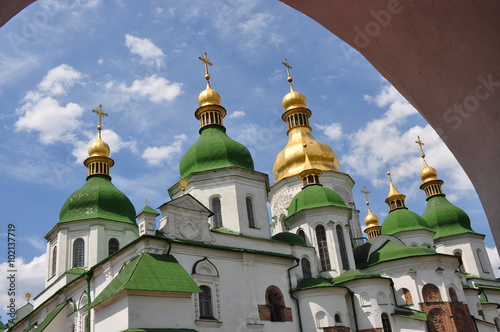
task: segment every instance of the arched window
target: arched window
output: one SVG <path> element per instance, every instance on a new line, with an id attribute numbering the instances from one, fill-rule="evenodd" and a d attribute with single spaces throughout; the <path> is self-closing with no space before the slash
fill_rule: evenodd
<path id="1" fill-rule="evenodd" d="M 328 327 L 328 319 L 326 313 L 322 311 L 320 311 L 316 313 L 316 325 L 318 329 L 322 329 Z"/>
<path id="2" fill-rule="evenodd" d="M 484 258 L 482 250 L 478 248 L 477 250 L 477 254 L 478 258 L 481 268 L 484 273 L 489 273 L 485 267 L 484 262 Z"/>
<path id="3" fill-rule="evenodd" d="M 438 287 L 433 284 L 427 284 L 423 287 L 422 292 L 424 302 L 441 302 L 442 300 Z"/>
<path id="4" fill-rule="evenodd" d="M 284 312 L 284 308 L 285 308 L 283 296 L 281 292 L 278 287 L 274 286 L 269 286 L 266 292 L 266 303 L 270 311 L 271 321 L 276 322 L 281 322 L 285 321 Z"/>
<path id="5" fill-rule="evenodd" d="M 300 229 L 299 229 L 297 233 L 297 235 L 298 235 L 303 239 L 305 243 L 307 243 L 306 236 L 304 230 Z"/>
<path id="6" fill-rule="evenodd" d="M 404 299 L 406 305 L 413 305 L 413 302 L 411 293 L 408 289 L 404 288 L 402 288 L 402 291 Z"/>
<path id="7" fill-rule="evenodd" d="M 248 223 L 250 228 L 256 228 L 256 226 L 254 216 L 253 205 L 252 200 L 250 197 L 246 197 L 246 207 L 247 211 Z"/>
<path id="8" fill-rule="evenodd" d="M 350 267 L 349 264 L 346 247 L 344 239 L 343 230 L 341 226 L 337 224 L 336 229 L 337 237 L 340 249 L 341 261 L 343 270 L 349 270 Z"/>
<path id="9" fill-rule="evenodd" d="M 451 302 L 459 302 L 458 299 L 458 297 L 454 288 L 452 287 L 449 288 L 449 293 Z"/>
<path id="10" fill-rule="evenodd" d="M 203 292 L 199 294 L 199 304 L 200 318 L 213 318 L 212 301 L 211 289 L 207 286 L 200 286 L 200 290 Z"/>
<path id="11" fill-rule="evenodd" d="M 83 267 L 85 262 L 85 243 L 83 239 L 79 238 L 74 241 L 73 246 L 73 268 L 79 267 Z"/>
<path id="12" fill-rule="evenodd" d="M 57 246 L 54 246 L 52 250 L 51 270 L 51 277 L 55 275 L 56 273 L 57 255 Z"/>
<path id="13" fill-rule="evenodd" d="M 212 199 L 212 203 L 213 221 L 213 226 L 214 228 L 218 228 L 223 226 L 222 220 L 221 207 L 221 202 L 220 198 L 216 197 Z"/>
<path id="14" fill-rule="evenodd" d="M 308 279 L 312 278 L 311 266 L 309 260 L 305 257 L 301 259 L 301 264 L 303 276 L 304 279 Z"/>
<path id="15" fill-rule="evenodd" d="M 392 330 L 389 318 L 387 314 L 385 313 L 384 312 L 381 316 L 383 332 L 392 332 Z"/>
<path id="16" fill-rule="evenodd" d="M 338 324 L 342 323 L 342 318 L 340 314 L 338 313 L 336 313 L 334 317 L 335 323 Z"/>
<path id="17" fill-rule="evenodd" d="M 448 329 L 448 321 L 447 316 L 442 309 L 438 308 L 434 308 L 429 311 L 428 316 L 428 320 L 429 330 L 432 331 L 447 331 Z"/>
<path id="18" fill-rule="evenodd" d="M 458 257 L 459 257 L 460 265 L 458 269 L 461 272 L 465 272 L 465 267 L 464 269 L 462 258 L 462 254 L 461 250 L 455 250 L 454 253 L 455 256 Z"/>
<path id="19" fill-rule="evenodd" d="M 111 238 L 108 242 L 108 255 L 111 255 L 119 250 L 119 241 L 115 238 Z"/>
<path id="20" fill-rule="evenodd" d="M 322 271 L 331 270 L 330 260 L 329 256 L 328 249 L 326 234 L 324 226 L 320 225 L 319 224 L 316 228 L 316 234 L 318 249 L 318 251 L 320 259 Z"/>

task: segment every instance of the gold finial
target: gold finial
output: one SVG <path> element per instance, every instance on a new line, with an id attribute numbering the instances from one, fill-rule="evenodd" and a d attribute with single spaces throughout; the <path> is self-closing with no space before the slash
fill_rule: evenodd
<path id="1" fill-rule="evenodd" d="M 183 196 L 185 193 L 186 188 L 188 185 L 188 181 L 184 178 L 179 181 L 179 185 L 181 186 L 182 194 Z"/>
<path id="2" fill-rule="evenodd" d="M 149 204 L 149 200 L 147 199 L 145 199 L 146 206 L 147 205 Z"/>
<path id="3" fill-rule="evenodd" d="M 372 193 L 366 189 L 366 186 L 364 186 L 364 189 L 360 192 L 364 193 L 365 197 L 366 205 L 369 206 L 369 202 L 368 195 L 370 193 Z"/>
<path id="4" fill-rule="evenodd" d="M 208 59 L 207 54 L 208 53 L 204 52 L 203 57 L 198 57 L 198 59 L 202 61 L 204 63 L 205 71 L 205 80 L 206 78 L 208 85 L 209 83 L 210 75 L 208 70 L 208 66 L 213 66 L 213 65 Z"/>
<path id="5" fill-rule="evenodd" d="M 286 67 L 287 75 L 287 80 L 290 84 L 291 89 L 293 89 L 293 87 L 292 83 L 293 79 L 290 72 L 290 69 L 292 69 L 292 66 L 290 66 L 286 58 L 285 57 L 284 62 L 281 63 Z"/>
<path id="6" fill-rule="evenodd" d="M 30 300 L 32 296 L 31 292 L 26 292 L 24 295 L 27 302 L 29 303 Z"/>
<path id="7" fill-rule="evenodd" d="M 92 112 L 97 113 L 98 117 L 98 126 L 97 124 L 98 134 L 99 138 L 101 138 L 102 122 L 102 117 L 104 116 L 108 116 L 108 114 L 102 111 L 102 105 L 100 104 L 98 109 L 94 110 L 92 110 Z"/>
<path id="8" fill-rule="evenodd" d="M 391 175 L 391 173 L 388 169 L 387 174 L 387 175 L 389 179 L 389 186 L 390 188 L 389 193 L 385 201 L 389 206 L 390 211 L 401 208 L 406 208 L 405 202 L 404 200 L 406 196 L 400 193 L 396 188 L 393 183 Z M 387 163 L 386 162 L 386 166 L 389 170 L 389 167 Z"/>

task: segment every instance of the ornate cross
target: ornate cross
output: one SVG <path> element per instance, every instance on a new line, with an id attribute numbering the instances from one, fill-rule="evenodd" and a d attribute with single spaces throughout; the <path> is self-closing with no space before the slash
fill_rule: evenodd
<path id="1" fill-rule="evenodd" d="M 213 65 L 208 59 L 207 54 L 208 53 L 204 52 L 203 57 L 198 57 L 198 59 L 202 61 L 204 63 L 205 69 L 205 77 L 207 80 L 208 81 L 210 77 L 208 69 L 208 66 L 213 66 Z"/>
<path id="2" fill-rule="evenodd" d="M 285 57 L 284 62 L 281 63 L 286 67 L 288 77 L 290 77 L 291 76 L 290 69 L 292 69 L 292 66 L 290 66 L 286 58 Z"/>
<path id="3" fill-rule="evenodd" d="M 417 143 L 419 145 L 421 153 L 422 158 L 426 157 L 425 156 L 425 152 L 424 154 L 423 147 L 424 143 L 421 141 L 419 136 L 417 136 L 418 140 L 414 142 Z"/>
<path id="4" fill-rule="evenodd" d="M 104 112 L 103 113 L 102 106 L 103 105 L 99 105 L 99 108 L 96 110 L 92 110 L 92 112 L 96 113 L 98 116 L 98 124 L 97 128 L 99 132 L 99 137 L 101 132 L 102 126 L 102 117 L 104 116 L 108 116 L 108 114 Z"/>

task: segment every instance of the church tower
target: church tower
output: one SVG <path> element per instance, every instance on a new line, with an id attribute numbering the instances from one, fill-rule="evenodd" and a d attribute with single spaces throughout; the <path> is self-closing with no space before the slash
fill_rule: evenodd
<path id="1" fill-rule="evenodd" d="M 418 138 L 416 142 L 419 146 L 424 166 L 420 173 L 420 177 L 422 181 L 420 188 L 425 192 L 427 203 L 426 208 L 422 216 L 427 222 L 431 229 L 435 232 L 434 241 L 437 252 L 458 256 L 462 258 L 463 266 L 463 270 L 473 276 L 490 279 L 495 279 L 491 264 L 488 258 L 484 242 L 485 235 L 479 234 L 473 231 L 470 219 L 466 212 L 449 202 L 442 190 L 443 181 L 438 178 L 438 172 L 432 167 L 427 164 L 423 147 L 424 143 Z"/>
<path id="2" fill-rule="evenodd" d="M 211 228 L 216 231 L 230 231 L 246 235 L 266 238 L 270 237 L 266 201 L 269 184 L 267 175 L 254 170 L 254 163 L 251 155 L 246 147 L 230 138 L 226 133 L 223 121 L 227 111 L 221 104 L 221 98 L 218 92 L 211 87 L 208 68 L 212 65 L 204 52 L 204 56 L 198 58 L 204 63 L 205 69 L 206 89 L 199 94 L 198 101 L 198 107 L 195 112 L 195 116 L 200 122 L 199 138 L 188 150 L 182 158 L 179 167 L 181 180 L 168 190 L 172 200 L 188 193 L 214 213 L 210 218 Z"/>
<path id="3" fill-rule="evenodd" d="M 68 272 L 74 269 L 88 269 L 137 238 L 138 232 L 135 220 L 136 214 L 135 209 L 128 197 L 115 187 L 111 182 L 110 169 L 115 163 L 110 157 L 110 147 L 101 139 L 102 117 L 109 114 L 104 113 L 101 104 L 97 110 L 92 111 L 98 115 L 98 137 L 88 148 L 89 157 L 83 163 L 88 169 L 87 181 L 84 186 L 73 193 L 66 201 L 60 210 L 59 221 L 49 232 L 45 237 L 47 241 L 47 273 L 46 286 L 50 285 Z"/>
<path id="4" fill-rule="evenodd" d="M 273 168 L 273 174 L 276 182 L 271 187 L 269 195 L 272 217 L 272 230 L 274 235 L 287 229 L 282 221 L 289 216 L 287 210 L 293 197 L 302 190 L 302 180 L 299 176 L 304 170 L 311 168 L 321 172 L 322 185 L 333 190 L 341 199 L 348 208 L 352 210 L 351 218 L 348 222 L 349 238 L 354 240 L 355 244 L 362 236 L 358 213 L 355 206 L 352 191 L 354 182 L 348 174 L 339 171 L 340 165 L 339 160 L 334 152 L 327 144 L 317 141 L 312 134 L 312 129 L 309 122 L 312 112 L 307 106 L 307 99 L 302 93 L 295 91 L 292 83 L 293 79 L 290 73 L 291 67 L 286 59 L 282 64 L 286 67 L 290 91 L 284 97 L 282 101 L 283 113 L 282 120 L 286 123 L 288 142 L 284 149 L 277 155 Z"/>

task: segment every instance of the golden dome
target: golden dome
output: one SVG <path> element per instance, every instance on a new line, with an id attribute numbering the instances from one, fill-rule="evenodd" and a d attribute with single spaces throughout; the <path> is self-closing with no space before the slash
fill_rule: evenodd
<path id="1" fill-rule="evenodd" d="M 432 167 L 428 166 L 425 160 L 424 161 L 424 168 L 421 170 L 420 175 L 421 180 L 425 183 L 430 181 L 437 180 L 438 173 L 437 170 Z"/>
<path id="2" fill-rule="evenodd" d="M 293 90 L 293 89 L 292 85 L 290 88 L 290 92 L 283 97 L 282 103 L 282 107 L 286 110 L 290 110 L 296 108 L 303 108 L 307 106 L 307 101 L 305 96 L 301 93 Z"/>
<path id="3" fill-rule="evenodd" d="M 284 178 L 298 175 L 304 170 L 312 168 L 322 171 L 338 171 L 340 164 L 338 159 L 333 150 L 326 144 L 315 140 L 311 133 L 311 127 L 297 127 L 291 129 L 288 134 L 289 138 L 287 145 L 277 156 L 273 167 L 273 174 L 276 181 L 279 181 Z M 310 161 L 306 164 L 306 158 Z"/>
<path id="4" fill-rule="evenodd" d="M 88 151 L 89 157 L 100 156 L 109 157 L 110 153 L 110 149 L 108 144 L 101 140 L 100 136 L 96 141 L 95 141 L 89 146 Z"/>
<path id="5" fill-rule="evenodd" d="M 210 83 L 207 82 L 207 86 L 205 90 L 200 93 L 198 99 L 198 104 L 201 108 L 201 106 L 210 105 L 221 105 L 221 98 L 218 92 L 210 87 Z"/>
<path id="6" fill-rule="evenodd" d="M 371 207 L 368 207 L 368 211 L 366 216 L 364 219 L 365 225 L 369 228 L 377 226 L 379 226 L 379 218 L 374 214 L 372 212 L 370 208 Z"/>

